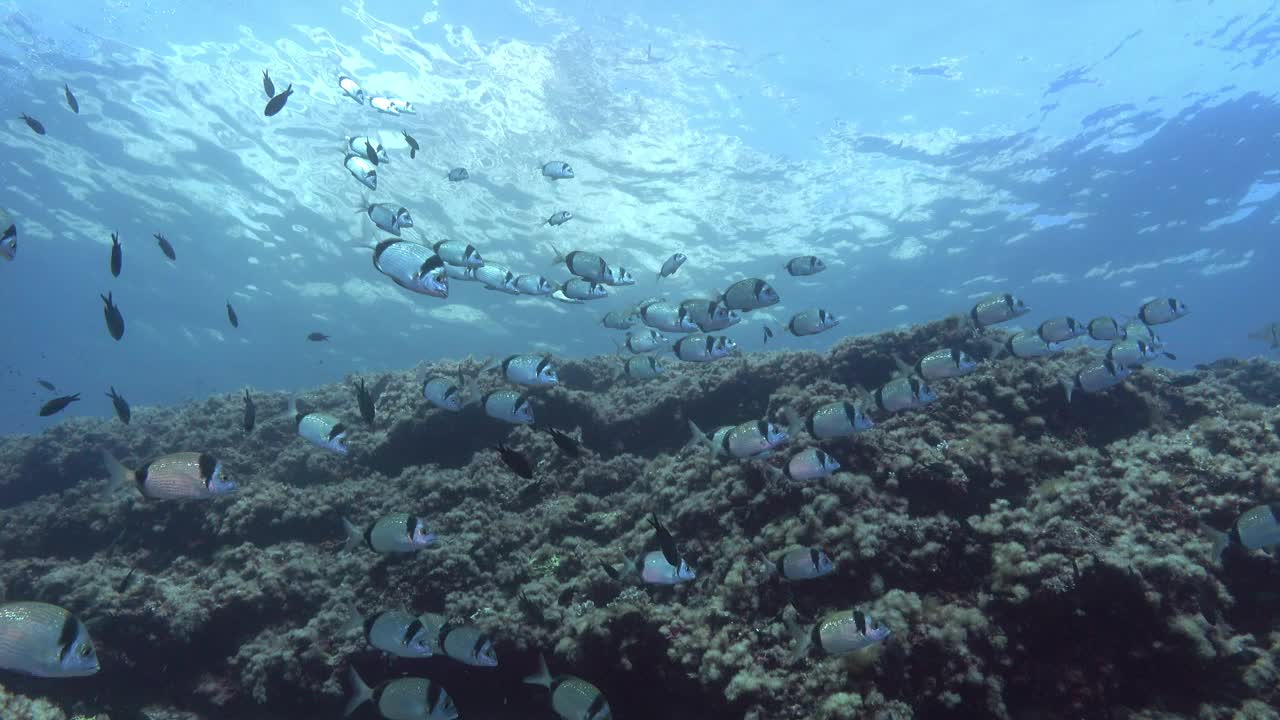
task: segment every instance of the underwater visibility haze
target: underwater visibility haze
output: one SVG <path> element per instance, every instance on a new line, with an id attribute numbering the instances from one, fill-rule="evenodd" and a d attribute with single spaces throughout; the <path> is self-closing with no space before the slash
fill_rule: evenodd
<path id="1" fill-rule="evenodd" d="M 1275 298 L 1280 182 L 1280 8 L 1269 2 L 918 3 L 436 2 L 13 2 L 1 2 L 0 300 L 5 308 L 0 400 L 0 720 L 651 718 L 1263 718 L 1280 716 L 1280 307 Z"/>

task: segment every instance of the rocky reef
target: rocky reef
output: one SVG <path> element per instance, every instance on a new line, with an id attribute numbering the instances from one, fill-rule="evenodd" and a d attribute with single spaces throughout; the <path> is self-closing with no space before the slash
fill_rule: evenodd
<path id="1" fill-rule="evenodd" d="M 543 689 L 521 684 L 543 650 L 553 671 L 579 674 L 605 691 L 617 718 L 1266 718 L 1280 705 L 1280 559 L 1256 551 L 1213 560 L 1200 523 L 1227 529 L 1243 508 L 1280 497 L 1280 365 L 1265 360 L 1224 361 L 1196 370 L 1197 384 L 1169 383 L 1169 372 L 1148 367 L 1109 392 L 1066 400 L 1058 382 L 1088 360 L 1084 347 L 1044 361 L 998 360 L 967 377 L 935 383 L 941 399 L 924 409 L 878 418 L 875 429 L 823 445 L 845 469 L 821 481 L 792 483 L 767 470 L 813 440 L 801 433 L 777 459 L 733 462 L 687 445 L 689 418 L 706 427 L 807 410 L 889 380 L 896 362 L 947 345 L 984 357 L 987 344 L 952 320 L 841 341 L 828 351 L 754 353 L 705 365 L 670 362 L 667 376 L 651 383 L 624 382 L 615 357 L 563 362 L 559 387 L 533 393 L 538 421 L 581 437 L 582 458 L 566 457 L 544 432 L 494 421 L 473 405 L 454 415 L 431 407 L 420 396 L 426 367 L 383 376 L 375 426 L 360 424 L 350 384 L 315 389 L 301 400 L 351 421 L 350 456 L 322 452 L 296 437 L 283 394 L 257 395 L 260 425 L 248 435 L 240 428 L 241 397 L 232 393 L 179 407 L 137 409 L 132 424 L 74 418 L 41 435 L 0 441 L 0 588 L 3 598 L 52 601 L 76 612 L 91 628 L 104 669 L 96 677 L 56 681 L 0 676 L 0 718 L 339 718 L 348 664 L 372 682 L 405 674 L 431 677 L 447 687 L 465 719 L 552 717 Z M 445 659 L 389 660 L 343 628 L 351 605 L 364 612 L 405 606 L 479 624 L 497 639 L 499 668 L 469 668 Z M 105 447 L 130 465 L 175 450 L 208 450 L 242 485 L 234 495 L 206 502 L 158 503 L 109 484 L 98 453 Z M 893 630 L 883 645 L 841 658 L 791 660 L 792 624 L 856 606 Z M 388 511 L 425 515 L 441 542 L 411 557 L 341 551 L 344 516 L 361 525 Z M 699 578 L 676 588 L 619 583 L 601 568 L 656 548 L 646 518 L 655 510 L 676 536 Z M 823 547 L 838 570 L 821 580 L 787 584 L 770 574 L 762 557 L 794 545 Z M 501 441 L 534 462 L 536 481 L 517 478 L 491 449 Z M 482 390 L 502 386 L 486 373 Z"/>

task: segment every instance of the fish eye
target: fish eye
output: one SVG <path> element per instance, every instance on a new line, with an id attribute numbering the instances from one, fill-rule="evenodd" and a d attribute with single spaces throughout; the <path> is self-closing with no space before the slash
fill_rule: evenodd
<path id="1" fill-rule="evenodd" d="M 86 657 L 90 655 L 93 651 L 91 646 L 87 644 L 80 645 L 79 653 L 82 657 Z"/>

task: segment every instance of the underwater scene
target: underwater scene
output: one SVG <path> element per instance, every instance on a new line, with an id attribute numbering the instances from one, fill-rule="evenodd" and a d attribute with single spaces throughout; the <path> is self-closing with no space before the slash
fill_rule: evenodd
<path id="1" fill-rule="evenodd" d="M 0 1 L 0 301 L 5 309 L 0 378 L 0 720 L 779 720 L 1280 718 L 1280 150 L 1280 7 L 1269 1 L 807 3 L 550 0 Z"/>

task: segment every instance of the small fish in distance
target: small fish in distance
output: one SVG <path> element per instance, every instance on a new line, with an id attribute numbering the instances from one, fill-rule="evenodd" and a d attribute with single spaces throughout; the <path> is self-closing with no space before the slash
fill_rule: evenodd
<path id="1" fill-rule="evenodd" d="M 763 328 L 763 341 L 765 345 L 774 337 L 774 333 L 769 326 L 765 325 Z"/>
<path id="2" fill-rule="evenodd" d="M 0 257 L 7 261 L 11 261 L 15 259 L 18 246 L 17 229 L 16 224 L 12 219 L 7 211 L 0 207 L 0 229 L 2 229 L 2 233 L 0 233 Z"/>
<path id="3" fill-rule="evenodd" d="M 792 276 L 810 276 L 821 272 L 826 269 L 825 263 L 820 259 L 815 256 L 802 256 L 793 258 L 786 263 L 785 267 L 788 273 Z"/>
<path id="4" fill-rule="evenodd" d="M 357 547 L 363 546 L 377 553 L 383 554 L 398 553 L 412 553 L 435 543 L 436 535 L 428 531 L 425 519 L 406 513 L 396 513 L 381 517 L 370 525 L 362 529 L 343 517 L 343 525 L 346 535 L 343 551 L 350 551 Z"/>
<path id="5" fill-rule="evenodd" d="M 262 72 L 262 82 L 265 94 L 269 99 L 275 97 L 275 89 L 274 84 L 269 75 L 268 70 L 264 69 Z"/>
<path id="6" fill-rule="evenodd" d="M 68 85 L 64 82 L 64 95 L 68 106 L 75 114 L 79 114 L 79 105 L 77 99 L 70 89 Z"/>
<path id="7" fill-rule="evenodd" d="M 157 241 L 160 248 L 167 258 L 172 261 L 176 261 L 176 254 L 174 249 L 170 242 L 160 233 L 153 234 L 153 236 Z"/>
<path id="8" fill-rule="evenodd" d="M 329 414 L 318 412 L 300 412 L 294 397 L 289 397 L 287 414 L 293 418 L 299 436 L 316 446 L 345 456 L 349 452 L 346 443 L 347 428 L 339 419 Z"/>
<path id="9" fill-rule="evenodd" d="M 420 149 L 419 145 L 415 138 L 414 138 L 405 131 L 402 131 L 402 135 L 410 149 L 410 155 L 411 159 L 416 158 L 416 154 Z"/>
<path id="10" fill-rule="evenodd" d="M 46 380 L 41 379 L 37 379 L 37 383 L 42 387 L 51 392 L 56 392 L 56 388 L 53 383 Z"/>
<path id="11" fill-rule="evenodd" d="M 665 260 L 660 269 L 658 275 L 658 280 L 674 275 L 688 259 L 685 254 L 677 252 Z"/>
<path id="12" fill-rule="evenodd" d="M 563 210 L 551 215 L 543 224 L 557 227 L 566 223 L 574 217 L 572 212 Z"/>
<path id="13" fill-rule="evenodd" d="M 227 317 L 229 322 L 233 328 L 238 328 L 239 324 L 238 315 L 228 300 L 226 303 L 226 307 Z"/>
<path id="14" fill-rule="evenodd" d="M 265 107 L 263 112 L 264 116 L 270 117 L 275 115 L 283 109 L 289 97 L 293 92 L 291 83 L 285 91 L 271 98 Z"/>
<path id="15" fill-rule="evenodd" d="M 508 447 L 504 444 L 499 444 L 493 448 L 499 453 L 501 459 L 506 466 L 519 476 L 526 479 L 533 479 L 533 469 L 528 459 L 521 453 Z"/>
<path id="16" fill-rule="evenodd" d="M 581 455 L 579 443 L 570 436 L 556 428 L 546 427 L 546 431 L 550 434 L 557 447 L 565 454 L 572 458 L 577 458 Z"/>
<path id="17" fill-rule="evenodd" d="M 118 277 L 122 268 L 122 248 L 119 239 L 118 233 L 113 232 L 111 236 L 112 244 L 110 259 L 110 270 L 113 276 Z"/>
<path id="18" fill-rule="evenodd" d="M 39 135 L 45 135 L 46 131 L 42 123 L 24 113 L 19 116 L 27 125 L 34 132 Z"/>
<path id="19" fill-rule="evenodd" d="M 125 425 L 129 424 L 131 419 L 131 409 L 125 398 L 117 393 L 112 386 L 106 395 L 112 400 L 113 406 L 117 416 Z"/>
<path id="20" fill-rule="evenodd" d="M 469 172 L 464 168 L 459 167 L 451 169 L 447 174 L 446 177 L 450 182 L 459 182 L 469 180 Z"/>
<path id="21" fill-rule="evenodd" d="M 250 432 L 254 429 L 256 421 L 256 407 L 248 389 L 245 389 L 244 396 L 243 429 L 246 433 Z"/>
<path id="22" fill-rule="evenodd" d="M 544 164 L 541 171 L 543 176 L 547 177 L 553 180 L 571 179 L 575 177 L 575 173 L 570 165 L 563 161 L 551 161 Z"/>
<path id="23" fill-rule="evenodd" d="M 396 657 L 415 658 L 425 658 L 433 655 L 432 642 L 427 629 L 419 618 L 403 610 L 390 610 L 377 613 L 367 618 L 361 615 L 356 608 L 351 607 L 347 625 L 343 628 L 343 632 L 359 630 L 366 641 L 373 647 Z"/>
<path id="24" fill-rule="evenodd" d="M 361 417 L 366 424 L 373 425 L 375 420 L 375 409 L 373 399 L 369 392 L 363 379 L 359 379 L 354 386 L 357 401 Z"/>
<path id="25" fill-rule="evenodd" d="M 112 293 L 109 292 L 106 296 L 100 296 L 105 305 L 104 310 L 104 317 L 109 333 L 113 339 L 118 341 L 122 338 L 125 328 L 124 320 L 121 312 L 118 306 L 114 304 Z"/>
<path id="26" fill-rule="evenodd" d="M 44 403 L 40 409 L 39 414 L 42 417 L 46 417 L 51 416 L 61 411 L 74 402 L 79 401 L 80 397 L 79 393 L 55 398 Z"/>
<path id="27" fill-rule="evenodd" d="M 1003 293 L 990 296 L 976 303 L 970 311 L 969 320 L 974 328 L 982 330 L 990 326 L 1004 322 L 1028 313 L 1032 309 L 1019 298 L 1009 293 Z"/>
<path id="28" fill-rule="evenodd" d="M 331 337 L 327 335 L 319 332 L 313 332 L 308 335 L 306 339 L 313 342 L 319 342 L 328 341 Z"/>

